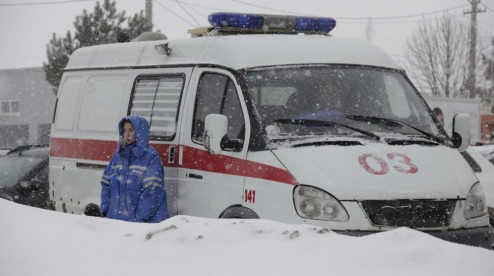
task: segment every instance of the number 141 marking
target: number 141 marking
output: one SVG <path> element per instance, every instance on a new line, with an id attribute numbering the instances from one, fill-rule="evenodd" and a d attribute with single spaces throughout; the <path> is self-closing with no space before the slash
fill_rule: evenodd
<path id="1" fill-rule="evenodd" d="M 255 190 L 246 190 L 248 189 L 244 190 L 245 192 L 245 197 L 244 195 L 245 202 L 254 203 L 255 203 L 255 194 L 256 194 Z"/>

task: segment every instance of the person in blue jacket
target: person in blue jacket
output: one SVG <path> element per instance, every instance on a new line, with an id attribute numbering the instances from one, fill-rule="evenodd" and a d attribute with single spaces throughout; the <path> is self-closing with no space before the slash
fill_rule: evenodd
<path id="1" fill-rule="evenodd" d="M 149 124 L 143 117 L 131 115 L 122 119 L 118 125 L 120 140 L 118 147 L 102 176 L 101 185 L 101 213 L 103 217 L 133 222 L 142 222 L 157 223 L 170 217 L 167 209 L 167 196 L 165 187 L 163 166 L 158 152 L 149 145 Z"/>

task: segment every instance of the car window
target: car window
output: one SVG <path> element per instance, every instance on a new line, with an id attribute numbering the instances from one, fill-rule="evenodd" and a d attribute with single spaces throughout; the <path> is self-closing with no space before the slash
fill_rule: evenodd
<path id="1" fill-rule="evenodd" d="M 367 120 L 359 120 L 358 117 L 378 117 L 393 120 L 398 120 L 429 133 L 446 137 L 446 133 L 436 126 L 431 113 L 424 104 L 414 88 L 405 77 L 398 71 L 381 68 L 375 68 L 359 66 L 341 66 L 298 66 L 255 68 L 250 69 L 243 74 L 247 88 L 264 129 L 273 129 L 267 126 L 275 126 L 278 132 L 272 137 L 278 139 L 283 136 L 287 139 L 311 137 L 316 133 L 326 135 L 329 128 L 316 129 L 310 126 L 307 131 L 300 131 L 301 128 L 278 124 L 277 121 L 294 120 L 314 120 L 335 122 L 376 133 L 391 134 L 417 135 L 417 131 L 410 127 L 391 127 L 380 124 L 371 123 Z M 347 135 L 353 135 L 352 131 Z"/>
<path id="2" fill-rule="evenodd" d="M 226 116 L 228 120 L 228 130 L 227 134 L 228 138 L 233 139 L 244 139 L 245 133 L 245 124 L 240 103 L 235 86 L 232 81 L 229 81 L 224 101 L 221 115 L 222 114 Z"/>
<path id="3" fill-rule="evenodd" d="M 46 166 L 38 172 L 33 179 L 34 180 L 44 183 L 48 183 L 49 170 L 49 166 Z"/>
<path id="4" fill-rule="evenodd" d="M 135 84 L 131 110 L 130 114 L 144 117 L 150 123 L 150 140 L 172 140 L 175 136 L 178 117 L 178 112 L 185 81 L 185 76 L 181 75 L 173 75 L 171 76 L 140 76 L 137 80 Z"/>
<path id="5" fill-rule="evenodd" d="M 233 81 L 226 76 L 218 74 L 209 73 L 203 75 L 201 78 L 196 98 L 196 104 L 194 114 L 192 134 L 192 139 L 194 142 L 202 144 L 204 129 L 204 124 L 206 116 L 210 114 L 222 114 L 226 116 L 228 120 L 228 131 L 227 136 L 231 139 L 244 139 L 245 133 L 245 123 L 238 95 Z"/>
<path id="6" fill-rule="evenodd" d="M 21 179 L 24 176 L 31 170 L 42 162 L 43 162 L 43 158 L 39 157 L 21 156 L 9 156 L 0 158 L 0 186 L 12 186 L 18 183 Z"/>
<path id="7" fill-rule="evenodd" d="M 490 163 L 492 163 L 494 166 L 494 156 L 492 156 L 492 157 L 488 159 Z"/>

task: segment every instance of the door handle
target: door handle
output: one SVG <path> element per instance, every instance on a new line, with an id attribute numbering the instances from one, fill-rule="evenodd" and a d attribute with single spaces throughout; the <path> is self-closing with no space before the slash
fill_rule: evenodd
<path id="1" fill-rule="evenodd" d="M 199 179 L 203 179 L 203 176 L 198 174 L 189 173 L 188 172 L 187 177 L 192 178 Z"/>
<path id="2" fill-rule="evenodd" d="M 174 146 L 170 146 L 168 149 L 168 163 L 174 163 L 175 157 L 175 148 Z"/>
<path id="3" fill-rule="evenodd" d="M 76 167 L 78 168 L 82 168 L 99 169 L 104 169 L 108 166 L 106 165 L 99 164 L 84 162 L 76 162 Z"/>

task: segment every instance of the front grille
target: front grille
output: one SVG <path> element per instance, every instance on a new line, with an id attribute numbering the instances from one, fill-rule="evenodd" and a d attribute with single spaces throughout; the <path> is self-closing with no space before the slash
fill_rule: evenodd
<path id="1" fill-rule="evenodd" d="M 367 215 L 373 225 L 378 226 L 399 226 L 415 228 L 449 226 L 456 201 L 457 200 L 394 200 L 390 201 L 374 200 L 369 201 L 363 201 L 359 203 Z"/>

